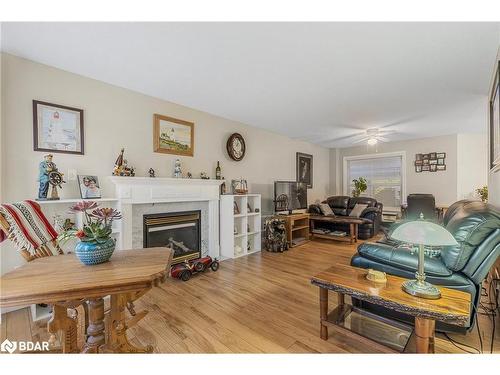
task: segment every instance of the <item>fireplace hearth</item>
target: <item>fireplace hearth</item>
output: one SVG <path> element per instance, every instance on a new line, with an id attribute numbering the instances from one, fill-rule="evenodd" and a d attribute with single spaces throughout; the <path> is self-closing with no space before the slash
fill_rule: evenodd
<path id="1" fill-rule="evenodd" d="M 143 216 L 143 245 L 145 248 L 152 247 L 171 247 L 174 251 L 173 260 L 172 264 L 176 264 L 184 261 L 201 257 L 201 235 L 200 226 L 201 211 L 185 211 L 183 212 L 148 214 Z"/>

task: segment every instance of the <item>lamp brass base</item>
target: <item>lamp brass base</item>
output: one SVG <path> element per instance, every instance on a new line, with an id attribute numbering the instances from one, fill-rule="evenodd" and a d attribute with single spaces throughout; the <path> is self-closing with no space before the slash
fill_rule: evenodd
<path id="1" fill-rule="evenodd" d="M 441 294 L 438 288 L 431 284 L 427 282 L 423 281 L 419 282 L 418 280 L 406 280 L 402 285 L 402 289 L 408 294 L 422 298 L 429 299 L 437 299 L 441 298 Z"/>

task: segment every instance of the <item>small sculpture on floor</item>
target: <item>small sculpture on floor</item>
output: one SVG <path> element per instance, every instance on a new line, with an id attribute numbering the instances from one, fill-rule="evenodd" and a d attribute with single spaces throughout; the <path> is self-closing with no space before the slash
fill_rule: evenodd
<path id="1" fill-rule="evenodd" d="M 267 251 L 276 252 L 283 252 L 288 250 L 288 243 L 286 233 L 286 229 L 285 220 L 281 218 L 277 217 L 272 217 L 265 220 L 265 247 Z"/>

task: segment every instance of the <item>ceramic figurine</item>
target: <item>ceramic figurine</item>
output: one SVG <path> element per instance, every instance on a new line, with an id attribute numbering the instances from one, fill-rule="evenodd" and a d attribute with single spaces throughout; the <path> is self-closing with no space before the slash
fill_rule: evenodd
<path id="1" fill-rule="evenodd" d="M 155 172 L 153 168 L 150 168 L 148 172 L 149 173 L 149 177 L 154 178 L 155 176 Z"/>
<path id="2" fill-rule="evenodd" d="M 192 174 L 189 172 L 188 171 L 186 176 L 188 179 L 192 179 Z"/>
<path id="3" fill-rule="evenodd" d="M 222 195 L 226 194 L 226 186 L 225 179 L 226 178 L 222 177 L 223 182 L 222 183 L 220 186 L 220 194 Z"/>
<path id="4" fill-rule="evenodd" d="M 174 169 L 174 178 L 182 178 L 182 176 L 181 163 L 179 159 L 176 159 Z"/>
<path id="5" fill-rule="evenodd" d="M 44 156 L 44 160 L 39 163 L 39 174 L 38 178 L 39 186 L 38 196 L 38 200 L 46 200 L 48 192 L 49 186 L 49 173 L 52 171 L 57 169 L 54 163 L 52 162 L 53 156 L 52 154 L 48 154 Z"/>
<path id="6" fill-rule="evenodd" d="M 209 179 L 208 174 L 207 176 L 206 172 L 201 172 L 200 174 L 200 178 L 203 179 Z"/>
<path id="7" fill-rule="evenodd" d="M 39 167 L 39 179 L 38 177 L 39 185 L 38 200 L 59 200 L 58 192 L 57 191 L 57 187 L 62 188 L 62 183 L 66 183 L 63 179 L 63 173 L 59 172 L 56 165 L 52 160 L 53 156 L 52 154 L 48 154 L 44 156 L 44 161 L 40 162 Z M 47 198 L 48 189 L 50 184 L 52 186 L 50 198 Z"/>
<path id="8" fill-rule="evenodd" d="M 124 159 L 124 148 L 122 148 L 120 153 L 117 158 L 115 162 L 115 163 L 112 175 L 116 176 L 135 176 L 135 170 L 133 167 L 129 167 L 126 159 Z"/>

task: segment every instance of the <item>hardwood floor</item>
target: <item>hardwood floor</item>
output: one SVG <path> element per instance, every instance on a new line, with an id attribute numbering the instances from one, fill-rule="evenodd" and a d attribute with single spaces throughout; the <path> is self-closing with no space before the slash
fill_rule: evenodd
<path id="1" fill-rule="evenodd" d="M 204 274 L 197 275 L 187 282 L 170 279 L 164 284 L 148 293 L 137 302 L 136 309 L 146 308 L 150 312 L 137 326 L 129 329 L 131 342 L 154 345 L 158 353 L 376 353 L 375 348 L 343 335 L 332 335 L 327 342 L 319 339 L 319 319 L 318 288 L 310 284 L 310 277 L 334 262 L 348 264 L 357 246 L 329 241 L 312 241 L 282 254 L 265 252 L 222 262 L 218 272 L 208 271 Z M 29 309 L 23 309 L 3 315 L 0 328 L 1 342 L 7 337 L 11 340 L 44 340 L 48 338 L 42 324 L 31 324 Z M 488 317 L 480 316 L 480 324 L 485 352 L 489 352 L 491 332 L 491 322 Z M 442 337 L 436 337 L 436 353 L 454 352 L 464 353 Z M 477 329 L 471 333 L 466 335 L 451 335 L 454 340 L 479 348 Z M 495 342 L 495 352 L 500 352 L 500 323 L 497 318 L 497 332 Z M 335 294 L 331 292 L 330 308 L 336 303 Z"/>

